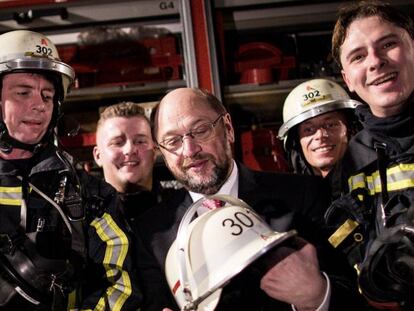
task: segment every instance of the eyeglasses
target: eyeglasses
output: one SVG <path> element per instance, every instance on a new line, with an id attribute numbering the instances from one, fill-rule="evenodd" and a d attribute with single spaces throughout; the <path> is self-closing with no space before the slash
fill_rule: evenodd
<path id="1" fill-rule="evenodd" d="M 343 123 L 341 121 L 337 120 L 333 120 L 318 125 L 314 124 L 304 125 L 300 127 L 300 134 L 304 136 L 313 136 L 320 128 L 324 129 L 327 133 L 333 133 L 341 129 L 341 127 Z"/>
<path id="2" fill-rule="evenodd" d="M 168 151 L 172 152 L 177 151 L 182 148 L 184 139 L 187 136 L 189 136 L 197 142 L 202 142 L 207 140 L 213 136 L 215 128 L 221 118 L 225 116 L 225 114 L 221 114 L 212 122 L 204 123 L 194 128 L 187 133 L 183 135 L 178 135 L 167 138 L 158 143 L 158 146 Z"/>

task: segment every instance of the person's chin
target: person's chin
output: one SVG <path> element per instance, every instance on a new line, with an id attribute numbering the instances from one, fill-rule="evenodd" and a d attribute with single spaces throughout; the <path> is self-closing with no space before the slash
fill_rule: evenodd
<path id="1" fill-rule="evenodd" d="M 41 139 L 40 138 L 26 139 L 24 137 L 20 139 L 18 138 L 14 138 L 17 140 L 25 144 L 34 145 L 38 144 L 39 143 Z"/>
<path id="2" fill-rule="evenodd" d="M 322 161 L 318 161 L 317 167 L 321 169 L 324 169 L 328 167 L 332 167 L 334 165 L 335 161 L 332 159 L 325 159 Z"/>
<path id="3" fill-rule="evenodd" d="M 123 175 L 119 177 L 127 183 L 131 183 L 132 184 L 137 183 L 138 179 L 139 181 L 139 176 L 138 176 L 135 174 L 123 174 Z"/>
<path id="4" fill-rule="evenodd" d="M 188 178 L 196 182 L 197 183 L 202 183 L 212 175 L 212 168 L 206 167 L 196 167 L 198 168 L 193 168 L 189 170 L 187 170 L 187 174 Z"/>

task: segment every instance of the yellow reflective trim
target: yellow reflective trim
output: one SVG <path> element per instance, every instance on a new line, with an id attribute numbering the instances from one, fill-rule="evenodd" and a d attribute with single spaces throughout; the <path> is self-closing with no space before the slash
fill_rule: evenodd
<path id="1" fill-rule="evenodd" d="M 350 234 L 359 226 L 359 223 L 351 219 L 347 219 L 329 238 L 328 240 L 333 247 L 335 248 L 341 244 L 349 235 Z"/>
<path id="2" fill-rule="evenodd" d="M 96 230 L 98 235 L 107 245 L 103 262 L 108 280 L 113 281 L 115 276 L 119 275 L 119 271 L 122 274 L 119 276 L 120 282 L 117 282 L 107 289 L 106 293 L 109 303 L 111 303 L 111 298 L 116 299 L 113 305 L 109 305 L 110 309 L 116 311 L 121 309 L 125 302 L 132 292 L 132 288 L 128 272 L 122 270 L 123 265 L 128 251 L 129 243 L 128 239 L 124 232 L 107 212 L 102 217 L 94 220 L 91 224 Z M 97 305 L 94 310 L 100 311 L 106 309 L 106 299 L 102 296 L 99 300 Z M 115 263 L 117 269 L 113 269 Z"/>
<path id="3" fill-rule="evenodd" d="M 395 174 L 396 172 L 405 171 L 414 171 L 414 163 L 410 163 L 406 164 L 402 163 L 391 168 L 387 169 L 387 173 L 391 174 Z"/>
<path id="4" fill-rule="evenodd" d="M 76 289 L 69 293 L 68 297 L 67 310 L 70 311 L 75 310 L 77 309 L 76 302 L 77 295 L 77 291 Z"/>
<path id="5" fill-rule="evenodd" d="M 17 206 L 21 206 L 22 200 L 20 199 L 12 199 L 4 198 L 0 198 L 0 205 L 8 205 Z"/>
<path id="6" fill-rule="evenodd" d="M 21 206 L 22 198 L 22 188 L 21 186 L 15 187 L 7 187 L 4 186 L 0 187 L 0 204 L 3 205 Z"/>
<path id="7" fill-rule="evenodd" d="M 387 169 L 387 187 L 389 191 L 396 191 L 414 187 L 414 166 L 413 162 L 408 164 L 399 164 Z M 366 175 L 362 173 L 352 176 L 348 179 L 348 184 L 351 191 L 360 188 L 364 188 L 368 190 L 370 195 L 374 195 L 381 192 L 381 183 L 378 169 L 370 175 Z"/>
<path id="8" fill-rule="evenodd" d="M 361 188 L 365 187 L 365 180 L 363 172 L 358 174 L 353 176 L 350 176 L 348 179 L 348 183 L 349 189 Z"/>
<path id="9" fill-rule="evenodd" d="M 105 311 L 106 307 L 104 306 L 106 305 L 105 302 L 105 298 L 103 297 L 101 297 L 98 303 L 93 310 L 94 311 Z"/>
<path id="10" fill-rule="evenodd" d="M 122 284 L 117 283 L 114 287 L 120 292 L 122 293 L 120 297 L 119 296 L 118 301 L 115 305 L 114 310 L 120 310 L 127 299 L 132 293 L 132 286 L 129 275 L 127 271 L 122 271 L 122 276 L 121 276 L 123 280 Z"/>
<path id="11" fill-rule="evenodd" d="M 389 191 L 393 191 L 403 189 L 410 188 L 414 187 L 414 179 L 408 179 L 404 180 L 388 184 L 387 187 Z"/>
<path id="12" fill-rule="evenodd" d="M 14 193 L 22 193 L 22 188 L 21 186 L 17 187 L 6 187 L 2 186 L 4 187 L 0 187 L 0 192 L 9 193 L 13 192 Z"/>
<path id="13" fill-rule="evenodd" d="M 350 185 L 350 189 L 352 190 L 360 188 L 364 188 L 366 187 L 366 183 L 364 182 L 357 182 L 359 183 L 352 184 Z"/>

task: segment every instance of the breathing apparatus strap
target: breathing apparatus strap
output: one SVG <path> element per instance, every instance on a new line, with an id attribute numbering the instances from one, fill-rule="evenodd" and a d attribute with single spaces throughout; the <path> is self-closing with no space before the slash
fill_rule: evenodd
<path id="1" fill-rule="evenodd" d="M 85 259 L 87 255 L 86 240 L 84 231 L 85 223 L 85 212 L 82 198 L 79 192 L 81 190 L 75 188 L 71 183 L 69 186 L 65 196 L 63 198 L 63 203 L 72 227 L 72 250 L 81 255 Z M 66 183 L 67 177 L 66 175 L 61 178 L 61 186 L 63 179 Z M 63 186 L 66 188 L 66 185 Z"/>
<path id="2" fill-rule="evenodd" d="M 385 206 L 389 199 L 389 196 L 387 186 L 387 176 L 386 174 L 387 158 L 385 150 L 387 145 L 384 143 L 375 142 L 374 145 L 377 155 L 377 166 L 379 174 L 381 185 L 381 200 L 380 209 L 377 213 L 376 227 L 378 231 L 378 234 L 382 232 L 386 227 L 386 221 L 389 215 L 388 211 L 385 210 Z"/>
<path id="3" fill-rule="evenodd" d="M 38 149 L 42 147 L 44 145 L 43 140 L 40 142 L 36 144 L 29 144 L 23 143 L 9 136 L 6 125 L 3 121 L 0 121 L 0 149 L 3 153 L 8 154 L 12 153 L 13 148 L 16 148 L 28 151 L 32 153 L 36 153 Z"/>
<path id="4" fill-rule="evenodd" d="M 67 186 L 67 176 L 63 175 L 60 181 L 59 188 L 54 199 L 53 200 L 31 183 L 26 181 L 31 188 L 54 207 L 58 212 L 72 236 L 72 249 L 86 259 L 86 247 L 84 231 L 85 212 L 81 213 L 83 210 L 83 206 L 81 197 L 79 193 L 77 193 L 73 186 L 69 188 L 68 193 L 65 194 Z M 65 214 L 60 205 L 65 207 L 69 217 Z M 16 177 L 23 182 L 25 180 L 20 176 Z M 22 205 L 26 203 L 23 198 Z"/>
<path id="5" fill-rule="evenodd" d="M 22 197 L 20 215 L 20 227 L 23 228 L 24 231 L 26 231 L 27 221 L 27 206 L 26 202 L 27 194 L 27 183 L 25 178 L 22 178 Z"/>
<path id="6" fill-rule="evenodd" d="M 87 255 L 86 242 L 84 231 L 86 218 L 86 214 L 81 184 L 75 169 L 70 159 L 68 159 L 69 155 L 56 149 L 56 154 L 60 160 L 68 170 L 68 173 L 63 174 L 60 180 L 58 191 L 56 192 L 55 201 L 64 206 L 71 224 L 72 226 L 72 249 L 79 254 L 85 259 Z M 68 174 L 70 179 L 68 181 Z"/>
<path id="7" fill-rule="evenodd" d="M 58 212 L 62 218 L 70 233 L 72 233 L 72 229 L 69 220 L 59 205 L 54 201 L 50 198 L 43 192 L 31 183 L 29 182 L 27 182 L 30 187 L 37 193 L 54 207 Z M 20 176 L 16 176 L 19 180 L 23 181 L 23 178 Z"/>

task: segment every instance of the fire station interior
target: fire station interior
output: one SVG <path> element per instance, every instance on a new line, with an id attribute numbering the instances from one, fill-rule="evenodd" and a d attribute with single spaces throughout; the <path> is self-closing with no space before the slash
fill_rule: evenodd
<path id="1" fill-rule="evenodd" d="M 198 87 L 209 90 L 222 100 L 231 113 L 236 132 L 235 157 L 253 169 L 264 170 L 287 171 L 287 164 L 283 157 L 283 143 L 277 139 L 277 130 L 282 122 L 282 108 L 285 97 L 296 85 L 310 78 L 326 77 L 342 83 L 339 69 L 330 56 L 330 39 L 338 7 L 346 1 L 255 0 L 120 0 L 116 1 L 100 0 L 0 0 L 0 33 L 18 29 L 31 29 L 48 35 L 57 46 L 62 60 L 72 66 L 76 73 L 76 82 L 63 106 L 64 117 L 58 129 L 61 143 L 85 167 L 93 173 L 100 174 L 98 167 L 93 163 L 92 148 L 95 142 L 96 123 L 102 108 L 121 101 L 133 101 L 141 104 L 149 115 L 153 106 L 170 90 L 185 86 Z M 390 3 L 414 15 L 414 0 L 394 0 Z M 155 173 L 169 178 L 161 158 L 157 162 Z"/>

